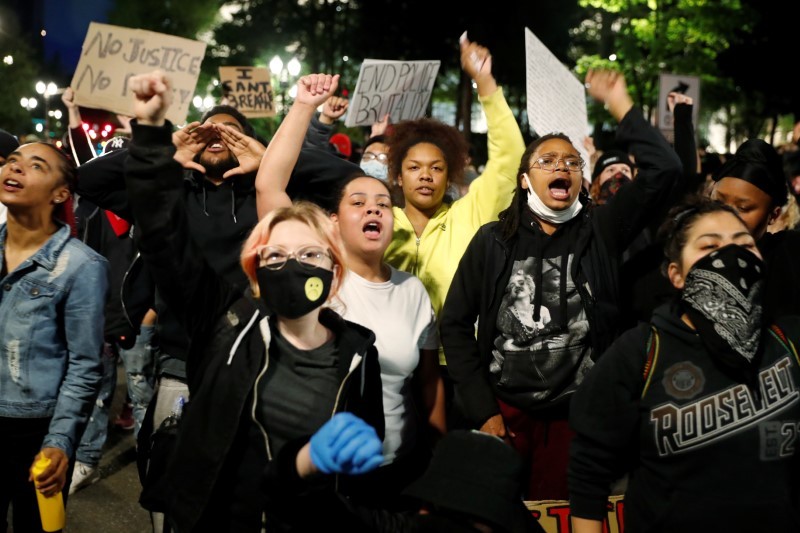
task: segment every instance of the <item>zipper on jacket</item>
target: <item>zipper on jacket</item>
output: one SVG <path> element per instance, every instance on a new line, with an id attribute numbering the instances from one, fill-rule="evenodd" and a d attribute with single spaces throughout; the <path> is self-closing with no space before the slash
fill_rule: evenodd
<path id="1" fill-rule="evenodd" d="M 351 362 L 348 372 L 343 379 L 339 387 L 331 415 L 332 418 L 337 412 L 342 393 L 346 384 L 353 373 L 356 367 L 362 364 L 363 358 L 360 354 L 356 353 Z M 339 485 L 340 474 L 335 474 L 335 489 L 338 493 Z M 362 388 L 364 384 L 362 379 Z"/>
<path id="2" fill-rule="evenodd" d="M 268 435 L 266 430 L 262 424 L 257 420 L 256 413 L 258 402 L 258 393 L 260 380 L 267 371 L 269 364 L 269 348 L 271 340 L 271 334 L 269 330 L 269 320 L 266 316 L 259 324 L 259 326 L 265 346 L 265 359 L 263 367 L 261 371 L 258 375 L 255 382 L 253 392 L 253 403 L 251 412 L 251 416 L 253 421 L 259 429 L 264 438 L 267 455 L 269 462 L 273 459 L 268 439 Z"/>
<path id="3" fill-rule="evenodd" d="M 412 269 L 412 273 L 417 277 L 419 277 L 419 253 L 420 241 L 420 237 L 416 237 L 416 245 L 415 258 L 414 265 Z"/>

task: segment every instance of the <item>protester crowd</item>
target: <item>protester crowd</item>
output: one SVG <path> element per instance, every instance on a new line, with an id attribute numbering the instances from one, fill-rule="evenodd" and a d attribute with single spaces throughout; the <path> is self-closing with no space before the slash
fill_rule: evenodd
<path id="1" fill-rule="evenodd" d="M 334 131 L 349 102 L 338 94 L 339 76 L 325 73 L 302 75 L 292 105 L 272 139 L 262 139 L 239 109 L 223 103 L 180 128 L 165 118 L 174 98 L 171 77 L 158 70 L 128 79 L 134 114 L 128 128 L 96 155 L 69 88 L 63 96 L 70 123 L 61 147 L 43 141 L 20 144 L 15 136 L 0 130 L 2 289 L 0 293 L 0 511 L 18 533 L 42 530 L 36 493 L 68 496 L 95 480 L 107 432 L 118 359 L 123 362 L 137 441 L 141 497 L 154 532 L 367 531 L 540 531 L 524 501 L 569 500 L 573 532 L 602 532 L 607 525 L 609 495 L 625 495 L 625 531 L 800 531 L 800 369 L 800 246 L 796 198 L 800 193 L 797 145 L 780 149 L 753 138 L 714 168 L 700 164 L 691 117 L 692 99 L 678 93 L 670 97 L 676 132 L 673 144 L 648 122 L 618 71 L 590 70 L 586 90 L 618 123 L 614 147 L 595 152 L 592 141 L 546 131 L 527 144 L 493 72 L 490 50 L 463 39 L 460 65 L 473 82 L 488 125 L 486 162 L 476 170 L 469 159 L 475 152 L 457 129 L 431 117 L 395 122 L 384 116 L 361 148 Z M 35 477 L 30 468 L 39 456 L 51 463 Z M 591 162 L 580 158 L 580 145 L 590 148 Z"/>

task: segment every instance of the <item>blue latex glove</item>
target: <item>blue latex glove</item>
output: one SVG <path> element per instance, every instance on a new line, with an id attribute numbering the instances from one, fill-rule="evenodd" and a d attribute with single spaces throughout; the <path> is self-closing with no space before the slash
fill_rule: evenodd
<path id="1" fill-rule="evenodd" d="M 318 430 L 310 439 L 310 455 L 313 463 L 322 472 L 328 474 L 361 474 L 375 469 L 383 462 L 382 443 L 373 427 L 351 413 L 343 412 L 335 415 Z"/>

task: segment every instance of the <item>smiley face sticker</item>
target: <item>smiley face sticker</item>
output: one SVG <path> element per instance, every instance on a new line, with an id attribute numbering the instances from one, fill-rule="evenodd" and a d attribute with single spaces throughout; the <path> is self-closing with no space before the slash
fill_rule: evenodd
<path id="1" fill-rule="evenodd" d="M 305 287 L 305 294 L 309 301 L 314 302 L 318 300 L 321 296 L 323 292 L 323 281 L 318 277 L 312 277 L 306 280 Z"/>

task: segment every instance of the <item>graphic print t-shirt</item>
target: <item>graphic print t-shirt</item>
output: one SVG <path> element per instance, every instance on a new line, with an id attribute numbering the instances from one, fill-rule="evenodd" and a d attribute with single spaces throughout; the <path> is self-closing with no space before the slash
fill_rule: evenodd
<path id="1" fill-rule="evenodd" d="M 514 260 L 499 308 L 490 370 L 498 396 L 509 403 L 523 409 L 534 410 L 543 408 L 564 397 L 575 389 L 592 365 L 588 334 L 589 324 L 576 286 L 570 274 L 574 253 L 564 254 L 564 248 L 569 245 L 567 235 L 539 238 L 539 245 L 544 244 L 543 258 L 531 256 Z M 527 238 L 520 239 L 518 257 L 531 242 L 530 231 L 525 231 Z M 541 304 L 538 320 L 534 317 L 536 291 L 542 291 Z M 535 281 L 541 260 L 541 287 L 537 287 Z M 566 284 L 566 299 L 562 302 L 562 282 Z M 566 258 L 566 268 L 562 268 L 562 262 Z"/>

